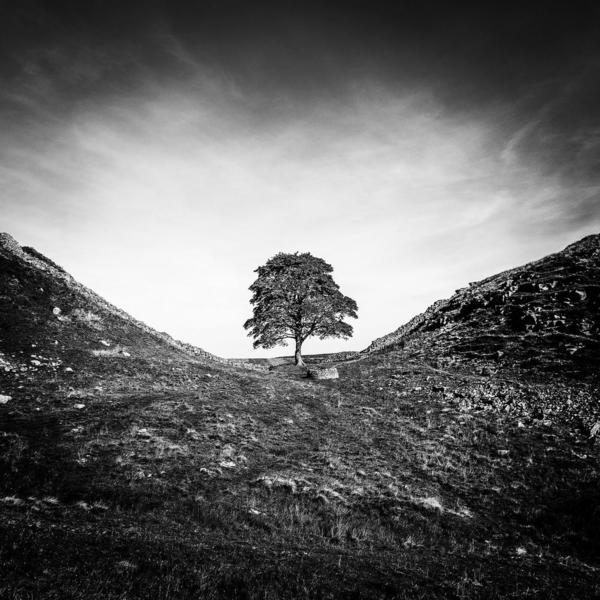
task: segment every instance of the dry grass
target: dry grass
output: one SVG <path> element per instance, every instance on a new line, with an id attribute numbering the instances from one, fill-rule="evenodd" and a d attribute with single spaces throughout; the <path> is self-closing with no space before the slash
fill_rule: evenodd
<path id="1" fill-rule="evenodd" d="M 279 374 L 261 375 L 222 370 L 195 381 L 195 389 L 152 393 L 107 393 L 88 389 L 84 409 L 73 409 L 73 399 L 57 395 L 42 403 L 21 403 L 18 411 L 3 411 L 1 562 L 5 576 L 0 586 L 0 597 L 23 598 L 427 598 L 592 597 L 598 590 L 598 452 L 571 427 L 531 422 L 521 427 L 517 419 L 484 411 L 466 412 L 432 389 L 451 383 L 418 364 L 394 363 L 364 361 L 341 366 L 340 381 L 313 383 Z"/>

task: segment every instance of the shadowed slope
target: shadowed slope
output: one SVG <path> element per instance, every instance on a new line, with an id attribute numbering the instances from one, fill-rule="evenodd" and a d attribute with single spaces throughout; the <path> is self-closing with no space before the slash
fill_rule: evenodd
<path id="1" fill-rule="evenodd" d="M 373 361 L 393 365 L 409 360 L 429 365 L 433 373 L 451 375 L 456 381 L 443 393 L 460 403 L 542 418 L 559 415 L 574 419 L 590 430 L 600 418 L 600 235 L 591 235 L 571 245 L 564 250 L 523 266 L 506 271 L 458 290 L 450 299 L 437 301 L 424 312 L 390 334 L 376 340 L 357 357 L 371 356 Z"/>
<path id="2" fill-rule="evenodd" d="M 597 373 L 600 366 L 600 235 L 591 235 L 559 252 L 532 263 L 493 276 L 459 290 L 449 300 L 440 300 L 394 332 L 376 340 L 363 352 L 367 353 L 388 350 L 402 343 L 416 353 L 445 365 L 458 361 L 492 361 L 496 367 L 518 367 L 554 371 L 559 370 L 574 377 L 588 377 Z"/>
<path id="3" fill-rule="evenodd" d="M 0 235 L 0 393 L 19 394 L 26 384 L 34 381 L 44 386 L 65 381 L 81 385 L 104 379 L 101 385 L 134 385 L 134 380 L 145 387 L 153 386 L 189 384 L 195 373 L 202 373 L 221 364 L 233 364 L 199 348 L 177 341 L 167 334 L 156 331 L 122 311 L 79 283 L 59 266 L 32 248 L 22 247 L 8 234 Z"/>

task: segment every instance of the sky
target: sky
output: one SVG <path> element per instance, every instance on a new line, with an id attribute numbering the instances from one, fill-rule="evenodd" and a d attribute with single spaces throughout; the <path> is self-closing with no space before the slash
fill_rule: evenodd
<path id="1" fill-rule="evenodd" d="M 86 285 L 150 326 L 224 357 L 256 357 L 289 354 L 289 349 L 255 350 L 241 325 L 251 316 L 250 291 L 256 268 L 278 252 L 310 252 L 330 263 L 342 292 L 356 300 L 359 310 L 351 340 L 307 340 L 304 353 L 359 350 L 467 283 L 539 258 L 600 229 L 600 7 L 594 2 L 457 3 L 357 1 L 287 2 L 215 1 L 0 0 L 0 229 L 47 255 Z"/>

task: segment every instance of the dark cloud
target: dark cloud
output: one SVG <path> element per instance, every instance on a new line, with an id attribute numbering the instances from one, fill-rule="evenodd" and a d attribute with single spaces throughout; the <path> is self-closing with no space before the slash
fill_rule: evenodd
<path id="1" fill-rule="evenodd" d="M 193 2 L 146 0 L 142 1 L 104 0 L 21 0 L 2 3 L 0 11 L 2 50 L 0 69 L 3 81 L 2 110 L 8 127 L 24 118 L 44 119 L 102 102 L 108 97 L 126 98 L 168 86 L 198 85 L 199 74 L 211 73 L 240 91 L 240 109 L 261 120 L 277 119 L 316 101 L 343 105 L 354 89 L 380 85 L 392 93 L 404 94 L 409 90 L 428 91 L 447 113 L 459 118 L 484 119 L 496 125 L 498 149 L 510 160 L 527 163 L 575 182 L 588 182 L 597 176 L 600 151 L 600 9 L 595 1 L 519 3 L 392 2 L 350 0 L 325 2 L 216 0 Z"/>

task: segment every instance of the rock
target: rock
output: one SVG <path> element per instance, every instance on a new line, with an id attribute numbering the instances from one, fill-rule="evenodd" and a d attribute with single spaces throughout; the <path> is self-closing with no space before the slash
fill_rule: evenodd
<path id="1" fill-rule="evenodd" d="M 418 502 L 427 508 L 434 510 L 437 510 L 441 512 L 444 510 L 442 505 L 438 499 L 434 497 L 429 497 L 422 499 Z"/>
<path id="2" fill-rule="evenodd" d="M 137 430 L 136 435 L 139 437 L 146 438 L 146 439 L 151 437 L 151 435 L 149 431 L 145 428 L 142 428 Z"/>
<path id="3" fill-rule="evenodd" d="M 0 395 L 0 404 L 7 404 L 11 399 L 12 401 L 12 397 L 8 395 Z"/>
<path id="4" fill-rule="evenodd" d="M 509 455 L 509 450 L 505 449 L 499 449 L 497 452 L 498 456 L 503 457 L 505 457 Z"/>
<path id="5" fill-rule="evenodd" d="M 309 378 L 321 380 L 324 379 L 335 379 L 339 378 L 339 374 L 336 367 L 311 367 L 308 369 L 307 376 Z"/>
<path id="6" fill-rule="evenodd" d="M 285 489 L 293 494 L 295 494 L 297 490 L 297 486 L 296 481 L 290 478 L 283 477 L 278 475 L 272 476 L 264 475 L 255 480 L 255 482 L 264 486 L 270 489 L 276 488 L 280 488 Z"/>
<path id="7" fill-rule="evenodd" d="M 15 254 L 20 256 L 25 255 L 21 247 L 18 243 L 10 234 L 6 233 L 0 233 L 0 248 L 3 248 Z"/>
<path id="8" fill-rule="evenodd" d="M 235 448 L 234 446 L 230 444 L 226 444 L 221 450 L 220 454 L 222 459 L 230 459 L 234 457 L 235 453 Z"/>
<path id="9" fill-rule="evenodd" d="M 75 404 L 73 407 L 77 409 L 84 409 L 85 407 L 85 405 L 83 404 Z"/>
<path id="10" fill-rule="evenodd" d="M 55 316 L 59 316 L 61 313 L 61 309 L 58 307 L 54 307 L 52 311 Z"/>
<path id="11" fill-rule="evenodd" d="M 187 435 L 193 440 L 197 441 L 201 439 L 200 435 L 196 430 L 192 428 L 188 428 L 186 432 L 186 436 Z"/>
<path id="12" fill-rule="evenodd" d="M 72 373 L 73 371 L 73 369 L 71 367 L 67 367 L 63 370 L 67 373 Z"/>

